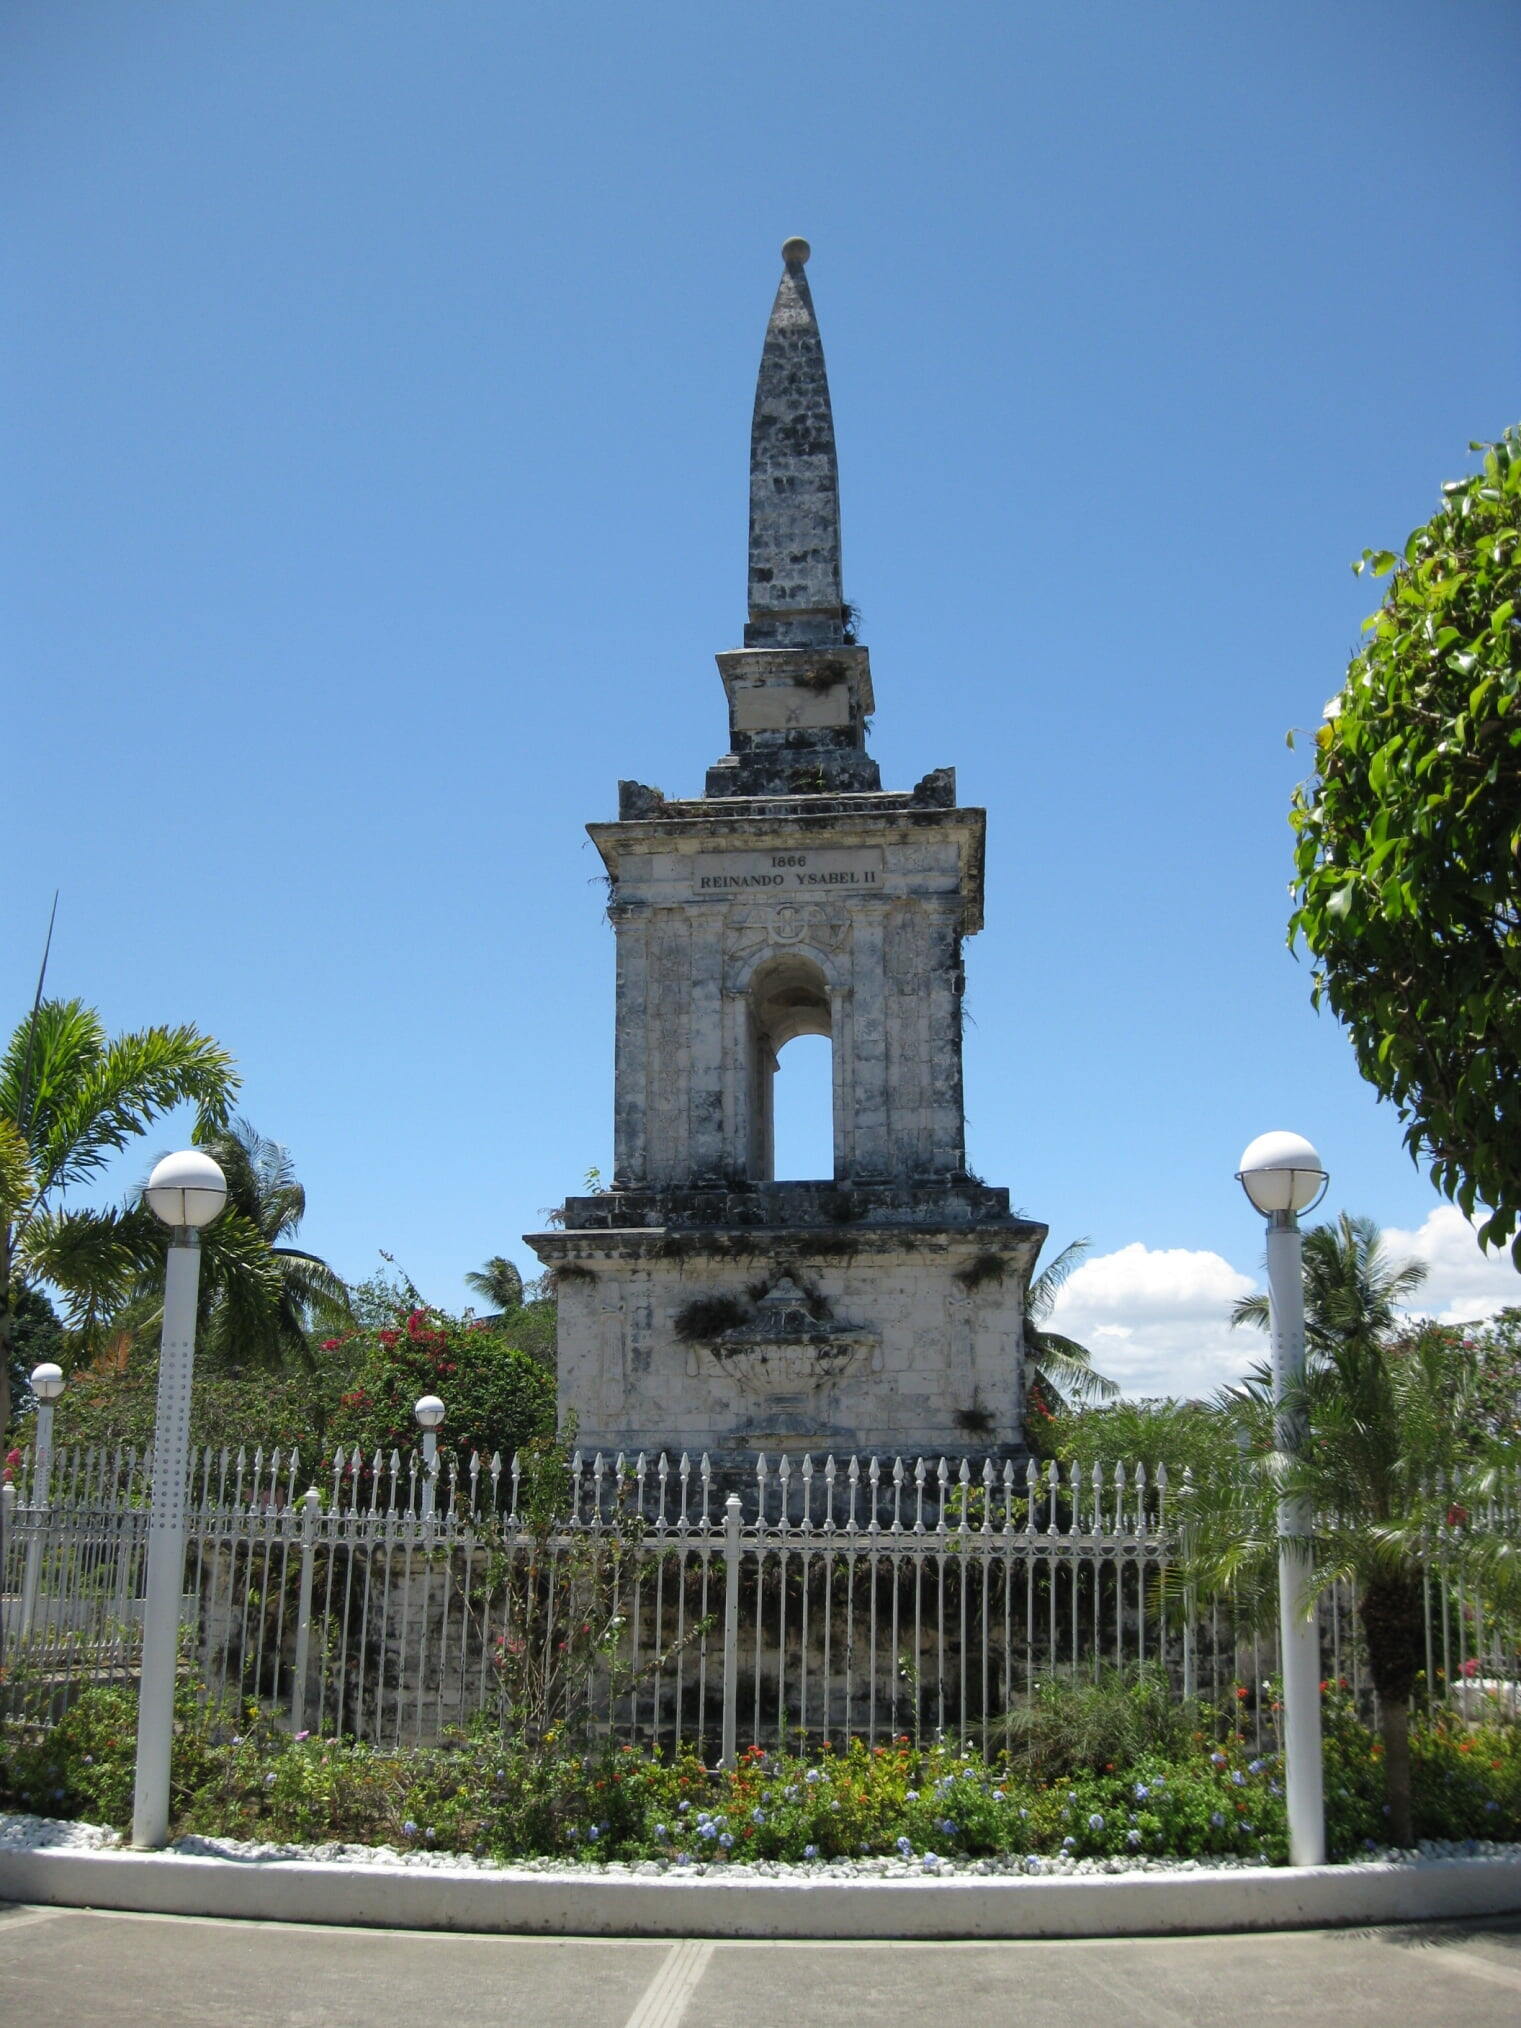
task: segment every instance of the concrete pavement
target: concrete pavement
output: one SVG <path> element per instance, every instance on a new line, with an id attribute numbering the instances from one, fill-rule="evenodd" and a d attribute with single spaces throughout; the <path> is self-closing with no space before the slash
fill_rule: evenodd
<path id="1" fill-rule="evenodd" d="M 769 2021 L 829 2028 L 938 2017 L 1021 2028 L 1384 2028 L 1514 2028 L 1521 2015 L 1521 1919 L 1386 1929 L 1112 1941 L 980 1943 L 756 1943 L 465 1936 L 137 1915 L 0 1905 L 0 1987 L 6 2020 L 22 2028 L 370 2028 L 421 2020 L 436 2028 L 754 2028 Z"/>

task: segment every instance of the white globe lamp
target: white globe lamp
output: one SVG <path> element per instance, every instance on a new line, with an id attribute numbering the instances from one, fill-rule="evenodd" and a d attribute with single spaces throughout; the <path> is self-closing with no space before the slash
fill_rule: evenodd
<path id="1" fill-rule="evenodd" d="M 1296 1214 L 1314 1207 L 1326 1189 L 1329 1178 L 1313 1145 L 1301 1135 L 1279 1130 L 1260 1135 L 1250 1143 L 1241 1156 L 1237 1176 L 1254 1207 L 1265 1216 Z"/>
<path id="2" fill-rule="evenodd" d="M 162 1222 L 177 1230 L 198 1229 L 211 1223 L 225 1207 L 228 1192 L 225 1177 L 217 1162 L 200 1150 L 183 1150 L 164 1157 L 152 1170 L 144 1193 L 149 1206 Z"/>

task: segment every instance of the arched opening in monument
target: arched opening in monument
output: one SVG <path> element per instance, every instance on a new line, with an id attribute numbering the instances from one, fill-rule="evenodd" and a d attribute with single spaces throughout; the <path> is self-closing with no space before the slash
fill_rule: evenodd
<path id="1" fill-rule="evenodd" d="M 776 958 L 756 974 L 749 991 L 750 1061 L 750 1124 L 749 1175 L 754 1181 L 831 1179 L 835 1173 L 834 1079 L 831 1006 L 827 983 L 817 963 L 799 954 Z M 779 1107 L 777 1089 L 782 1051 L 788 1052 Z"/>
<path id="2" fill-rule="evenodd" d="M 798 1035 L 778 1055 L 772 1088 L 773 1175 L 776 1180 L 815 1180 L 832 1178 L 835 1170 L 833 1103 L 833 1046 L 828 1036 Z"/>

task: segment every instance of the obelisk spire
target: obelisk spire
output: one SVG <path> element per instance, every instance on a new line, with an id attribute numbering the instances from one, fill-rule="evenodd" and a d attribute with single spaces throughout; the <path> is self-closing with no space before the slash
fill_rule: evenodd
<path id="1" fill-rule="evenodd" d="M 806 241 L 792 237 L 783 244 L 784 273 L 773 304 L 762 353 L 752 425 L 750 479 L 748 646 L 830 646 L 843 640 L 837 457 L 823 349 L 804 267 L 811 251 Z"/>

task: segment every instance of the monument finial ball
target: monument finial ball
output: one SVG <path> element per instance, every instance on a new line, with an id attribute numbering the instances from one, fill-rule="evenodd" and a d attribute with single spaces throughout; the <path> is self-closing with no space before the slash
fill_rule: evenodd
<path id="1" fill-rule="evenodd" d="M 783 261 L 789 266 L 794 264 L 803 265 L 810 259 L 811 249 L 808 241 L 800 237 L 790 237 L 783 244 L 781 250 Z"/>

